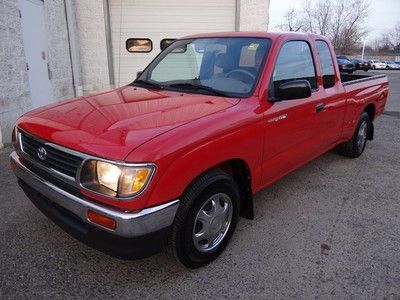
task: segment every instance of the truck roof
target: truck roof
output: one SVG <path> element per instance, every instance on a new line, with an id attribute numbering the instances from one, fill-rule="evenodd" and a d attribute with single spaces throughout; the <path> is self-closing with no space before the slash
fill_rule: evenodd
<path id="1" fill-rule="evenodd" d="M 289 35 L 293 36 L 306 38 L 311 37 L 317 37 L 324 38 L 323 36 L 315 34 L 310 33 L 288 32 L 277 32 L 255 31 L 246 31 L 236 32 L 233 31 L 229 32 L 222 32 L 204 33 L 185 36 L 180 39 L 195 38 L 203 38 L 226 37 L 250 37 L 265 38 L 269 38 L 273 39 L 283 35 Z"/>

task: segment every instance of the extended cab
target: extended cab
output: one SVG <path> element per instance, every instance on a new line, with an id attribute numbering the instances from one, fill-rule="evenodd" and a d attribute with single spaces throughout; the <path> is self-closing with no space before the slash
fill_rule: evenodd
<path id="1" fill-rule="evenodd" d="M 41 211 L 70 234 L 93 247 L 121 258 L 136 258 L 151 255 L 167 245 L 173 254 L 187 267 L 199 267 L 216 258 L 229 242 L 240 216 L 253 219 L 253 194 L 334 147 L 348 157 L 358 157 L 374 134 L 373 122 L 384 110 L 388 92 L 388 81 L 385 75 L 340 75 L 331 43 L 324 36 L 293 33 L 242 32 L 209 34 L 190 36 L 177 40 L 157 56 L 133 83 L 111 91 L 87 96 L 36 109 L 19 118 L 13 133 L 15 151 L 11 155 L 11 165 L 24 192 Z"/>

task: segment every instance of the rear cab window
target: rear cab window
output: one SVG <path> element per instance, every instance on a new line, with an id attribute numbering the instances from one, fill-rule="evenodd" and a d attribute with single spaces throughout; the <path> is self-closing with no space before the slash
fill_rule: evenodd
<path id="1" fill-rule="evenodd" d="M 334 86 L 335 84 L 335 74 L 333 60 L 328 45 L 325 41 L 319 40 L 316 41 L 316 46 L 318 54 L 319 59 L 320 61 L 323 80 L 323 87 L 326 88 L 330 88 Z"/>

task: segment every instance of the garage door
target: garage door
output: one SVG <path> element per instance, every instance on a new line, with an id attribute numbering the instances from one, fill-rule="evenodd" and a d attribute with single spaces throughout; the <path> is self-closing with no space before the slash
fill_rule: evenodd
<path id="1" fill-rule="evenodd" d="M 177 38 L 185 35 L 197 33 L 221 31 L 233 31 L 235 28 L 235 0 L 171 0 L 167 1 L 163 0 L 109 0 L 110 6 L 112 41 L 112 46 L 114 61 L 114 70 L 115 82 L 118 87 L 134 80 L 137 72 L 143 70 L 146 65 L 160 52 L 160 40 L 168 38 Z M 148 38 L 152 40 L 153 44 L 153 50 L 149 53 L 128 53 L 125 48 L 125 40 L 132 37 L 135 38 Z"/>

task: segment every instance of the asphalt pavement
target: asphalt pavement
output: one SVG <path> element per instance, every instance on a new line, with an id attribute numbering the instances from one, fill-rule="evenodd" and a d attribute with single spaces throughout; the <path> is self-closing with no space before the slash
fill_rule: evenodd
<path id="1" fill-rule="evenodd" d="M 29 201 L 18 187 L 15 178 L 8 167 L 9 147 L 0 151 L 0 299 L 23 298 L 35 299 L 58 298 L 141 298 L 181 299 L 198 298 L 264 298 L 323 298 L 340 299 L 347 298 L 400 299 L 400 116 L 392 113 L 380 117 L 375 124 L 375 141 L 369 142 L 363 155 L 357 159 L 345 158 L 331 151 L 255 195 L 255 221 L 241 219 L 234 237 L 221 257 L 206 267 L 196 270 L 186 269 L 164 252 L 143 260 L 125 261 L 112 258 L 88 247 L 72 238 L 41 214 Z M 390 91 L 387 112 L 400 112 L 400 71 L 389 71 Z"/>

